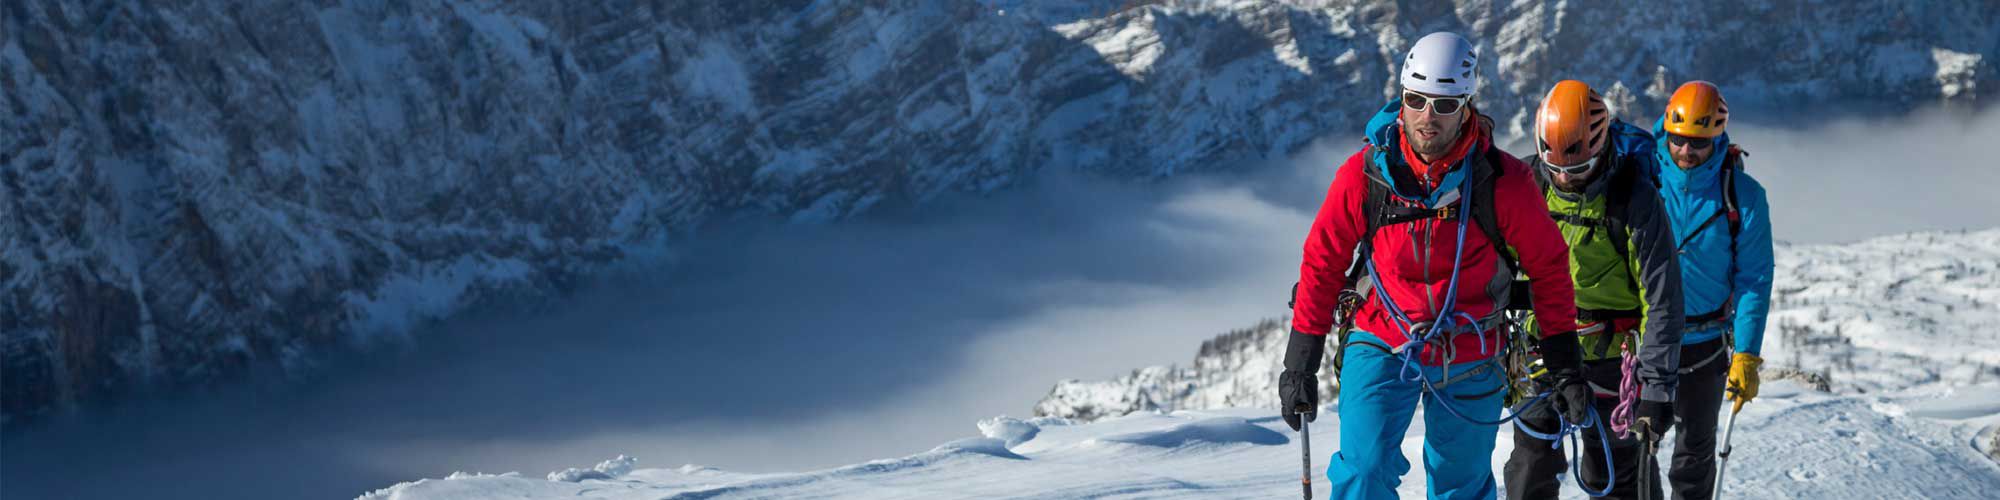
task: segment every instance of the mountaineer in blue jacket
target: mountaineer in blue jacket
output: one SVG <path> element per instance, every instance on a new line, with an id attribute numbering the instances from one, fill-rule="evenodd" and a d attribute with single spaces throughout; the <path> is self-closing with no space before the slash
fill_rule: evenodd
<path id="1" fill-rule="evenodd" d="M 1710 499 L 1716 472 L 1715 433 L 1726 378 L 1727 394 L 1739 407 L 1757 396 L 1761 346 L 1768 314 L 1774 267 L 1769 208 L 1763 187 L 1743 170 L 1742 150 L 1731 145 L 1725 130 L 1729 110 L 1717 87 L 1705 80 L 1686 83 L 1674 93 L 1655 129 L 1659 194 L 1673 227 L 1682 278 L 1685 324 L 1682 336 L 1681 373 L 1673 408 L 1680 427 L 1668 479 L 1675 499 Z"/>

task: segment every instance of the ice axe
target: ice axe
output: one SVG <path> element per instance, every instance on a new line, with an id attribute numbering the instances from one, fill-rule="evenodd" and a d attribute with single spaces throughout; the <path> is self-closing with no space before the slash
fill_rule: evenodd
<path id="1" fill-rule="evenodd" d="M 1745 401 L 1736 399 L 1726 424 L 1720 449 L 1717 455 L 1718 462 L 1715 483 L 1712 492 L 1712 498 L 1720 498 L 1727 462 L 1732 450 L 1731 438 L 1737 415 L 1740 411 Z"/>
<path id="2" fill-rule="evenodd" d="M 1315 410 L 1304 404 L 1295 407 L 1295 412 L 1300 415 L 1299 422 L 1300 426 L 1298 431 L 1300 438 L 1302 457 L 1302 470 L 1301 481 L 1304 500 L 1313 500 L 1312 487 L 1312 458 L 1310 450 L 1309 433 L 1309 420 L 1306 416 L 1306 412 Z"/>

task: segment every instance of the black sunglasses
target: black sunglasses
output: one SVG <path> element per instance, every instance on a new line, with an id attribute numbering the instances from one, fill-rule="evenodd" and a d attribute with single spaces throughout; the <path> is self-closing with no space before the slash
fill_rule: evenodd
<path id="1" fill-rule="evenodd" d="M 1714 144 L 1714 138 L 1705 138 L 1691 137 L 1673 134 L 1669 134 L 1668 139 L 1668 143 L 1674 147 L 1686 147 L 1697 150 L 1708 149 Z"/>
<path id="2" fill-rule="evenodd" d="M 1466 97 L 1431 97 L 1416 93 L 1405 91 L 1402 96 L 1403 105 L 1414 111 L 1422 111 L 1428 106 L 1433 108 L 1433 112 L 1439 115 L 1452 115 L 1457 113 L 1462 107 L 1466 101 Z"/>

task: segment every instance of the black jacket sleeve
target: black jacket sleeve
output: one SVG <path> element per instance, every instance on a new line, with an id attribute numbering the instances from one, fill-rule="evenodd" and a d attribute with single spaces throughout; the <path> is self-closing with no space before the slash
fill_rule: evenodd
<path id="1" fill-rule="evenodd" d="M 1627 226 L 1632 260 L 1629 264 L 1636 270 L 1644 313 L 1644 333 L 1639 355 L 1638 375 L 1642 383 L 1641 400 L 1671 403 L 1677 384 L 1680 365 L 1681 340 L 1684 323 L 1682 278 L 1670 223 L 1654 185 L 1642 176 L 1634 176 L 1637 183 L 1627 201 Z"/>

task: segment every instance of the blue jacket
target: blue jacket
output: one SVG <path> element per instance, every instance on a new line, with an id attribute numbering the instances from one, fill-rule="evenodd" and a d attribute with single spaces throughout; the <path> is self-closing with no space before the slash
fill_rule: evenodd
<path id="1" fill-rule="evenodd" d="M 1760 354 L 1767 319 L 1774 272 L 1773 245 L 1767 200 L 1764 188 L 1741 168 L 1735 171 L 1735 187 L 1742 228 L 1733 245 L 1726 219 L 1719 219 L 1690 236 L 1694 230 L 1724 207 L 1719 174 L 1729 146 L 1727 132 L 1717 138 L 1713 155 L 1702 165 L 1684 170 L 1677 167 L 1670 154 L 1663 122 L 1656 121 L 1653 132 L 1655 137 L 1656 171 L 1662 202 L 1673 225 L 1676 244 L 1686 242 L 1679 250 L 1685 315 L 1692 317 L 1733 305 L 1733 327 L 1736 352 Z M 1682 337 L 1682 345 L 1694 345 L 1721 337 L 1724 332 L 1719 327 L 1700 328 L 1690 322 Z"/>

